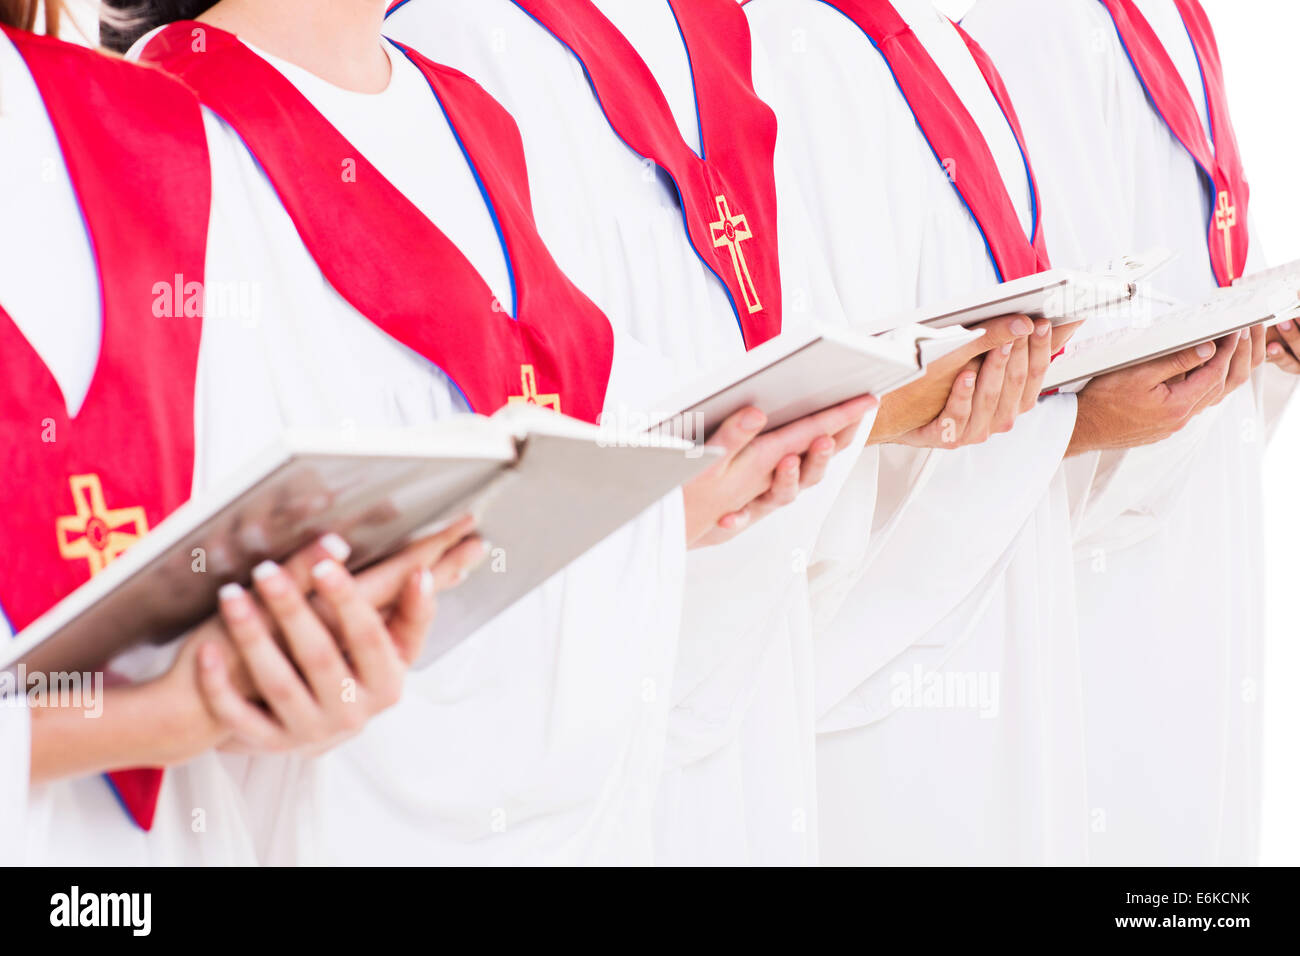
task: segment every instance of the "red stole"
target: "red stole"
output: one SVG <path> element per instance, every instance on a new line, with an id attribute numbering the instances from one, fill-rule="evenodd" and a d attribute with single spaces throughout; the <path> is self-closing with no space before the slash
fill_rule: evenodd
<path id="1" fill-rule="evenodd" d="M 634 152 L 653 161 L 673 179 L 681 199 L 685 229 L 696 253 L 727 289 L 746 347 L 750 349 L 780 333 L 782 310 L 774 162 L 777 119 L 754 91 L 751 74 L 751 42 L 747 21 L 735 0 L 669 0 L 690 59 L 703 152 L 702 158 L 684 140 L 669 105 L 650 69 L 623 34 L 588 0 L 512 0 L 560 41 L 582 64 L 612 129 Z"/>
<path id="2" fill-rule="evenodd" d="M 276 68 L 227 32 L 200 22 L 179 22 L 164 29 L 148 43 L 142 56 L 175 74 L 194 89 L 202 102 L 231 124 L 263 168 L 321 272 L 340 295 L 386 333 L 431 361 L 456 384 L 473 410 L 487 415 L 512 401 L 531 401 L 593 423 L 601 412 L 613 358 L 613 333 L 604 315 L 562 274 L 536 231 L 520 134 L 510 116 L 471 79 L 402 48 L 428 81 L 475 174 L 498 229 L 514 289 L 516 308 L 513 318 L 494 299 L 486 283 L 457 247 L 350 144 Z M 350 159 L 356 175 L 345 182 L 340 172 Z"/>
<path id="3" fill-rule="evenodd" d="M 884 0 L 824 0 L 859 27 L 886 62 L 939 163 L 951 162 L 960 174 L 949 177 L 984 238 L 1000 282 L 1008 281 L 1051 268 L 1041 224 L 1039 195 L 1020 124 L 1003 81 L 986 52 L 958 26 L 958 30 L 1013 131 L 1024 160 L 1033 199 L 1033 237 L 1027 237 L 995 159 L 979 127 L 936 62 L 897 10 Z"/>
<path id="4" fill-rule="evenodd" d="M 1216 280 L 1225 287 L 1241 276 L 1249 253 L 1248 215 L 1250 191 L 1231 119 L 1219 50 L 1207 16 L 1197 0 L 1174 0 L 1200 65 L 1213 141 L 1207 141 L 1203 124 L 1180 73 L 1147 20 L 1132 0 L 1101 0 L 1115 23 L 1119 38 L 1154 108 L 1212 185 L 1215 198 L 1208 227 L 1208 246 Z"/>
<path id="5" fill-rule="evenodd" d="M 20 451 L 7 460 L 5 507 L 0 515 L 0 602 L 12 626 L 19 631 L 104 567 L 190 497 L 194 451 L 194 392 L 201 327 L 200 311 L 210 200 L 210 168 L 200 110 L 187 90 L 162 74 L 52 39 L 5 29 L 35 80 L 54 129 L 84 217 L 98 271 L 102 337 L 97 366 L 82 408 L 71 418 L 57 382 L 9 316 L 0 309 L 0 352 L 4 357 L 4 374 L 0 379 L 0 446 Z M 152 824 L 163 771 L 154 769 L 108 774 L 124 805 L 141 828 Z"/>

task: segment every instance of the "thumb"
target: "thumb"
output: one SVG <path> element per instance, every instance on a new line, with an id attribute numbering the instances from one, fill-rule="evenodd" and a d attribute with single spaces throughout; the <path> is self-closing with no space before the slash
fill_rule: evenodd
<path id="1" fill-rule="evenodd" d="M 1193 371 L 1205 363 L 1215 355 L 1217 348 L 1213 342 L 1207 342 L 1146 363 L 1142 366 L 1143 378 L 1152 388 L 1175 377 Z"/>
<path id="2" fill-rule="evenodd" d="M 975 344 L 980 346 L 978 354 L 991 351 L 1018 340 L 1027 339 L 1034 329 L 1033 322 L 1024 314 L 1013 314 L 985 321 L 973 327 L 984 329 L 985 335 Z"/>
<path id="3" fill-rule="evenodd" d="M 767 422 L 767 416 L 755 407 L 749 406 L 738 411 L 727 418 L 708 439 L 705 444 L 721 448 L 724 454 L 709 470 L 725 469 L 737 455 L 761 433 Z"/>

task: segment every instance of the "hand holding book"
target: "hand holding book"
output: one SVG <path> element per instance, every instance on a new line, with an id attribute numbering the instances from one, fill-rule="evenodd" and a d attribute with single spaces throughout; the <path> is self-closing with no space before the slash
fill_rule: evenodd
<path id="1" fill-rule="evenodd" d="M 169 671 L 152 681 L 109 688 L 101 720 L 87 720 L 75 708 L 33 709 L 31 767 L 33 783 L 145 765 L 170 767 L 213 748 L 284 751 L 333 745 L 394 701 L 393 692 L 416 657 L 434 621 L 436 592 L 456 586 L 483 556 L 483 544 L 472 535 L 473 521 L 461 520 L 353 577 L 342 567 L 348 550 L 344 541 L 330 534 L 298 551 L 280 567 L 262 571 L 252 583 L 259 601 L 242 592 L 223 595 L 220 612 L 191 629 Z M 345 699 L 343 679 L 355 680 L 358 692 Z"/>

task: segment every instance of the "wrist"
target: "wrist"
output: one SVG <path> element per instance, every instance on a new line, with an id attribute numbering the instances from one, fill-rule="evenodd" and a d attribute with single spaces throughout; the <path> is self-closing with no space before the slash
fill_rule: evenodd
<path id="1" fill-rule="evenodd" d="M 165 766 L 183 763 L 221 744 L 228 734 L 212 714 L 204 701 L 192 668 L 176 667 L 158 679 L 138 688 L 140 692 L 150 694 L 149 713 L 157 715 L 156 732 L 151 739 L 149 748 L 155 753 L 150 762 Z"/>

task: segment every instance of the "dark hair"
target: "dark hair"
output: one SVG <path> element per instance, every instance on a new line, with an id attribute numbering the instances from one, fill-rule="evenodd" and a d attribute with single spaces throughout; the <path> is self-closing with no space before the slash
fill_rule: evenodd
<path id="1" fill-rule="evenodd" d="M 104 47 L 123 54 L 142 36 L 155 28 L 175 21 L 193 19 L 215 5 L 216 0 L 104 0 L 104 5 L 112 15 L 101 17 L 100 30 L 100 42 Z"/>

